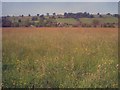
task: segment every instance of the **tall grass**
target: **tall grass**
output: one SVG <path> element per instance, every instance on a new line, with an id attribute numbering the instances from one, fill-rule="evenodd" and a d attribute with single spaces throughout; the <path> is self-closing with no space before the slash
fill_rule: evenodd
<path id="1" fill-rule="evenodd" d="M 55 87 L 60 88 L 100 88 L 111 87 L 113 88 L 118 87 L 118 60 L 117 41 L 118 43 L 117 36 L 117 30 L 115 29 L 100 29 L 96 28 L 96 29 L 92 28 L 90 29 L 86 28 L 82 29 L 78 28 L 43 28 L 39 29 L 35 28 L 7 28 L 3 29 L 3 61 L 2 59 L 3 67 L 3 87 L 15 87 L 19 88 L 23 87 L 25 88 L 29 87 L 44 88 L 51 88 Z"/>

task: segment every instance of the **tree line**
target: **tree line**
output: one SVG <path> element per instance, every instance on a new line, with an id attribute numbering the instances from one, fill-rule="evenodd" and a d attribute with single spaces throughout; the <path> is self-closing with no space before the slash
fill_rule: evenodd
<path id="1" fill-rule="evenodd" d="M 108 23 L 110 22 L 106 23 L 100 23 L 100 21 L 98 20 L 93 20 L 91 24 L 83 23 L 79 20 L 82 18 L 95 18 L 95 15 L 91 14 L 86 12 L 82 13 L 83 12 L 75 13 L 67 13 L 66 11 L 63 15 L 59 14 L 56 15 L 56 13 L 53 13 L 53 15 L 51 15 L 48 13 L 45 15 L 41 14 L 43 15 L 38 14 L 35 16 L 31 16 L 30 14 L 27 16 L 22 15 L 18 16 L 3 16 L 2 19 L 2 27 L 114 27 L 118 24 L 116 23 Z M 65 19 L 68 18 L 72 18 L 76 20 L 78 22 L 73 24 L 65 23 L 61 23 L 56 21 L 56 19 L 58 19 L 59 18 Z M 109 13 L 108 13 L 105 15 L 118 18 L 120 16 L 117 14 L 113 14 L 113 15 Z M 103 15 L 99 13 L 97 13 L 96 16 L 99 18 L 103 18 Z"/>

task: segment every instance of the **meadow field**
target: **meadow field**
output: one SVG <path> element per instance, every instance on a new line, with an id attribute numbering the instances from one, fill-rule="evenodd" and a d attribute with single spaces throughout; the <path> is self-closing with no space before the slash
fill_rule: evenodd
<path id="1" fill-rule="evenodd" d="M 113 88 L 117 88 L 118 86 L 118 29 L 116 28 L 33 28 L 29 27 L 31 28 L 3 28 L 2 35 L 2 71 L 2 84 L 4 88 L 10 87 L 13 88 L 67 88 L 107 88 L 105 87 Z"/>

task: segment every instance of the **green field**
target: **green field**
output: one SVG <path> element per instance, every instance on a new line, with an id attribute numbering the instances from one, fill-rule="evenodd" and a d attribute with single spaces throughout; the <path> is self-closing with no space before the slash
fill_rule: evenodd
<path id="1" fill-rule="evenodd" d="M 101 18 L 80 18 L 80 20 L 82 23 L 91 24 L 93 23 L 93 20 L 97 20 L 101 23 L 118 23 L 118 18 L 112 17 L 105 17 Z"/>
<path id="2" fill-rule="evenodd" d="M 18 87 L 16 88 L 23 87 L 27 87 L 52 88 L 54 87 L 61 88 L 107 88 L 105 87 L 113 88 L 118 87 L 118 50 L 117 29 L 115 28 L 104 28 L 51 28 L 3 28 L 3 49 L 2 53 L 3 57 L 2 59 L 3 67 L 2 66 L 3 74 L 2 79 L 3 85 L 3 87 Z"/>
<path id="3" fill-rule="evenodd" d="M 93 22 L 93 20 L 98 20 L 99 22 L 103 24 L 104 23 L 118 23 L 118 18 L 114 17 L 103 17 L 101 18 L 97 17 L 95 18 L 79 18 L 79 20 L 81 23 L 90 24 L 94 23 Z M 77 20 L 73 18 L 59 18 L 55 20 L 58 22 L 63 23 L 74 24 L 78 22 L 78 20 Z"/>
<path id="4" fill-rule="evenodd" d="M 65 23 L 72 24 L 77 23 L 77 20 L 73 18 L 59 18 L 55 20 L 60 23 Z"/>

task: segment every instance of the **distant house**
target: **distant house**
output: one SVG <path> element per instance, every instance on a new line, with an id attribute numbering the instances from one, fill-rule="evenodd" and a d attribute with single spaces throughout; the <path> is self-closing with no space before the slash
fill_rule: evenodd
<path id="1" fill-rule="evenodd" d="M 34 25 L 30 25 L 30 27 L 36 27 Z"/>

